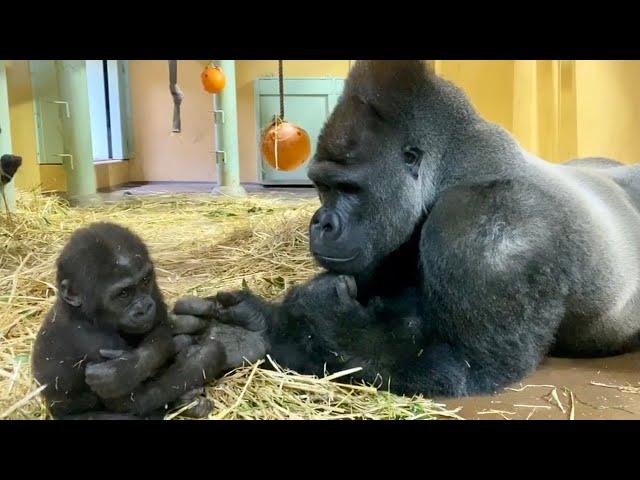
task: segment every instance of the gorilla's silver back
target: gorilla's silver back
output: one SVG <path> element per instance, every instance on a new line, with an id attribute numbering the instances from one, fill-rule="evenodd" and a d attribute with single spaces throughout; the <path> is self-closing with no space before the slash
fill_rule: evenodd
<path id="1" fill-rule="evenodd" d="M 564 335 L 569 343 L 579 342 L 579 337 L 598 337 L 602 340 L 608 339 L 613 342 L 626 339 L 638 332 L 640 313 L 640 167 L 623 165 L 607 159 L 582 159 L 564 164 L 552 164 L 526 152 L 527 169 L 531 180 L 546 191 L 568 222 L 576 222 L 582 232 L 574 241 L 586 242 L 588 254 L 584 257 L 585 268 L 592 273 L 591 280 L 595 285 L 583 285 L 583 291 L 575 291 L 580 312 L 570 312 L 560 329 L 558 341 L 562 345 Z"/>

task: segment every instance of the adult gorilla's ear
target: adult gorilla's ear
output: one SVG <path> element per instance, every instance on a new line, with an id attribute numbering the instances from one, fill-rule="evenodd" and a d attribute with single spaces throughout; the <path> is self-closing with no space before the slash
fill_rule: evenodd
<path id="1" fill-rule="evenodd" d="M 77 307 L 81 306 L 82 302 L 80 295 L 72 288 L 71 283 L 68 279 L 63 279 L 60 283 L 59 293 L 63 300 L 68 304 L 74 307 Z"/>
<path id="2" fill-rule="evenodd" d="M 403 151 L 404 160 L 405 164 L 409 170 L 409 172 L 414 179 L 417 179 L 419 175 L 419 170 L 423 155 L 424 152 L 419 148 L 414 146 L 406 146 Z"/>

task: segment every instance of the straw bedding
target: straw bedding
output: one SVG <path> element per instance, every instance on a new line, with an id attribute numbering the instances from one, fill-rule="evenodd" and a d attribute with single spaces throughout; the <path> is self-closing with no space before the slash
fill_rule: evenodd
<path id="1" fill-rule="evenodd" d="M 184 294 L 209 295 L 220 289 L 235 289 L 244 285 L 269 298 L 277 297 L 292 285 L 305 280 L 318 270 L 308 252 L 307 225 L 317 201 L 293 197 L 256 195 L 240 200 L 204 195 L 155 195 L 143 197 L 131 197 L 89 208 L 73 208 L 60 198 L 38 192 L 18 192 L 18 210 L 9 220 L 3 211 L 0 215 L 0 419 L 44 419 L 48 417 L 39 395 L 40 387 L 30 376 L 30 350 L 41 321 L 54 302 L 55 292 L 54 261 L 68 237 L 77 228 L 99 220 L 108 220 L 127 226 L 141 236 L 148 245 L 157 269 L 159 284 L 169 305 Z M 336 381 L 346 372 L 330 372 L 323 378 L 300 375 L 277 366 L 273 369 L 263 369 L 259 362 L 232 372 L 207 387 L 207 395 L 216 405 L 210 419 L 418 419 L 459 418 L 455 410 L 421 397 L 412 398 L 396 396 L 367 386 L 342 384 Z M 166 419 L 179 418 L 182 408 L 167 412 Z"/>

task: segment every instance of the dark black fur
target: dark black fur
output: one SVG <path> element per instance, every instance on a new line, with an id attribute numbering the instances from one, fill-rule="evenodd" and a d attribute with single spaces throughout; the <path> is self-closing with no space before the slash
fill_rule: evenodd
<path id="1" fill-rule="evenodd" d="M 351 367 L 362 367 L 359 377 L 399 393 L 456 396 L 492 393 L 532 372 L 547 353 L 572 356 L 612 355 L 637 347 L 640 329 L 640 225 L 637 169 L 598 159 L 555 166 L 527 154 L 505 130 L 480 118 L 460 89 L 428 72 L 421 61 L 358 61 L 350 73 L 344 93 L 323 129 L 308 173 L 318 189 L 322 205 L 309 225 L 311 252 L 328 272 L 292 289 L 280 303 L 269 303 L 247 292 L 223 293 L 211 306 L 220 320 L 260 332 L 269 343 L 268 349 L 279 363 L 299 371 L 319 374 Z"/>
<path id="2" fill-rule="evenodd" d="M 0 181 L 3 185 L 9 183 L 15 175 L 17 171 L 22 164 L 22 157 L 14 155 L 9 154 L 5 154 L 0 157 Z"/>
<path id="3" fill-rule="evenodd" d="M 199 346 L 173 336 L 182 332 L 169 318 L 146 247 L 140 239 L 127 229 L 108 223 L 98 223 L 75 232 L 62 252 L 57 263 L 58 296 L 54 306 L 47 316 L 38 334 L 33 351 L 33 374 L 40 384 L 47 384 L 43 394 L 53 418 L 123 418 L 108 412 L 118 412 L 135 417 L 158 415 L 169 403 L 193 399 L 206 380 L 219 374 L 226 361 L 223 346 L 215 340 Z"/>

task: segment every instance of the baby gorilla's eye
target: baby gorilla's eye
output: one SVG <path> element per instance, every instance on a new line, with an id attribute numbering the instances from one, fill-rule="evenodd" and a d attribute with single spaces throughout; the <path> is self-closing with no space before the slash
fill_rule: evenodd
<path id="1" fill-rule="evenodd" d="M 124 289 L 120 291 L 119 296 L 121 298 L 128 298 L 130 294 L 130 290 L 128 289 Z"/>
<path id="2" fill-rule="evenodd" d="M 148 285 L 150 281 L 150 275 L 147 275 L 143 277 L 142 281 L 144 285 Z"/>

